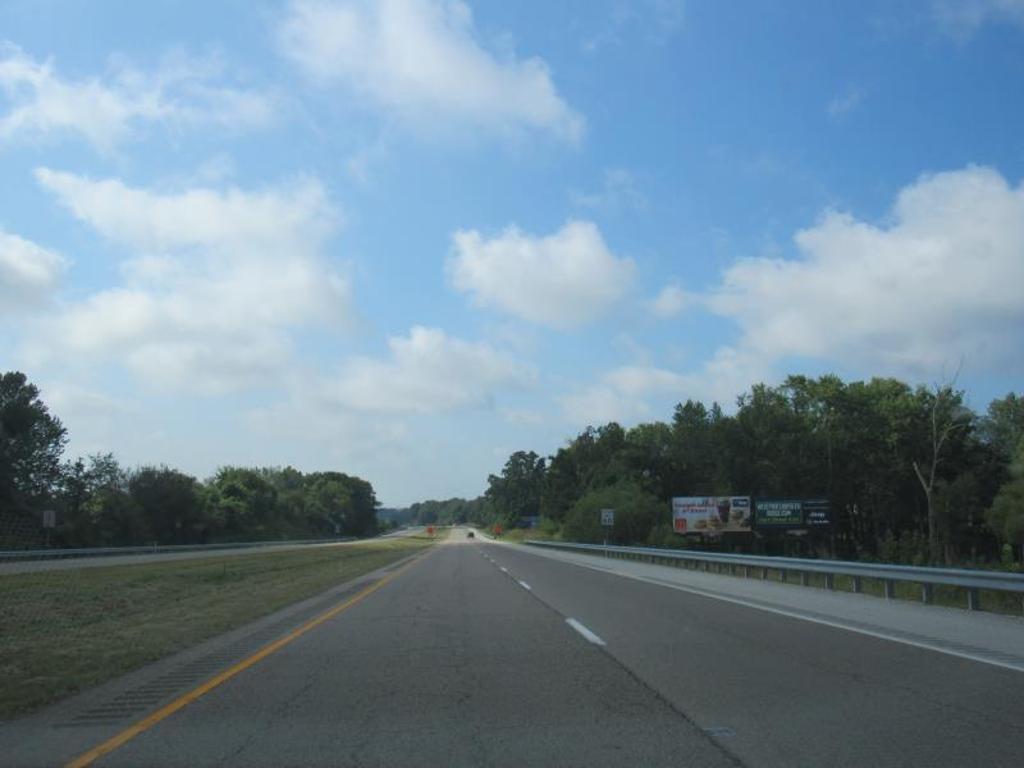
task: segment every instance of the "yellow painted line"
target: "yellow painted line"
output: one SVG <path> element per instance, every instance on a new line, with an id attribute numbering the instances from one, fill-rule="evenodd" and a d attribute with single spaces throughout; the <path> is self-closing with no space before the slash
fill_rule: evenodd
<path id="1" fill-rule="evenodd" d="M 265 646 L 248 657 L 203 683 L 104 742 L 66 764 L 65 768 L 85 768 L 92 765 L 99 758 L 115 750 L 201 697 L 321 624 L 355 605 L 394 579 L 426 555 L 419 556 L 392 573 L 383 577 L 346 601 L 329 609 L 277 640 Z"/>

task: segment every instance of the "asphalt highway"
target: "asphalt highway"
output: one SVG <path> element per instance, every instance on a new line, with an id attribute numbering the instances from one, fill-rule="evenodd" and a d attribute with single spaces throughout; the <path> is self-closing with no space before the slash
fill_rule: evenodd
<path id="1" fill-rule="evenodd" d="M 1019 766 L 1024 749 L 1024 673 L 583 567 L 516 547 L 496 545 L 455 531 L 452 539 L 347 598 L 326 618 L 222 682 L 189 700 L 151 723 L 140 717 L 90 730 L 61 728 L 45 715 L 0 734 L 0 749 L 19 733 L 43 743 L 12 751 L 6 765 L 60 765 L 98 745 L 122 738 L 94 761 L 98 766 L 502 766 L 506 765 L 599 766 Z"/>

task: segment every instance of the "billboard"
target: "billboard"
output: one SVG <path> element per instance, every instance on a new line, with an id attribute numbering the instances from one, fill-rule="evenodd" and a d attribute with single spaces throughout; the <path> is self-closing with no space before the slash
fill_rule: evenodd
<path id="1" fill-rule="evenodd" d="M 829 501 L 825 499 L 756 499 L 755 504 L 754 524 L 756 528 L 766 530 L 777 530 L 830 527 L 832 521 Z"/>
<path id="2" fill-rule="evenodd" d="M 750 532 L 752 520 L 750 496 L 727 496 L 705 497 L 674 497 L 672 501 L 673 531 L 680 534 L 710 534 Z"/>

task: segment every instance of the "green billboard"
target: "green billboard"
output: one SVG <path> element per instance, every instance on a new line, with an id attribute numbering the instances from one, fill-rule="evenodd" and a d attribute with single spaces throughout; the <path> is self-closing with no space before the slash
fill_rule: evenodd
<path id="1" fill-rule="evenodd" d="M 832 521 L 830 504 L 828 499 L 815 498 L 811 499 L 754 499 L 754 528 L 762 530 L 812 529 L 830 528 Z"/>
<path id="2" fill-rule="evenodd" d="M 802 500 L 793 500 L 755 499 L 755 527 L 761 528 L 796 527 L 802 527 L 804 523 Z"/>

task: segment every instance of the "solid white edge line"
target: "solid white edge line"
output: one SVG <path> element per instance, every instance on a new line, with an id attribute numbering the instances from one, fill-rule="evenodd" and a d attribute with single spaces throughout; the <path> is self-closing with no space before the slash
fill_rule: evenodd
<path id="1" fill-rule="evenodd" d="M 520 586 L 529 591 L 533 591 L 529 584 L 521 580 L 518 581 L 518 582 Z"/>
<path id="2" fill-rule="evenodd" d="M 838 620 L 832 621 L 808 616 L 799 612 L 752 603 L 740 598 L 725 596 L 697 588 L 668 583 L 663 581 L 633 574 L 626 574 L 607 568 L 556 558 L 551 558 L 570 565 L 694 594 L 701 596 L 771 613 L 893 642 L 936 652 L 1010 670 L 1024 673 L 1024 666 L 947 648 L 941 645 L 921 642 L 845 624 Z"/>
<path id="3" fill-rule="evenodd" d="M 508 569 L 504 567 L 499 566 L 499 567 L 502 572 L 507 574 L 508 573 Z"/>
<path id="4" fill-rule="evenodd" d="M 586 639 L 590 643 L 600 646 L 604 646 L 607 644 L 597 635 L 580 622 L 573 618 L 566 618 L 564 621 Z"/>

